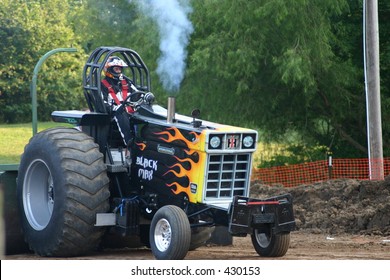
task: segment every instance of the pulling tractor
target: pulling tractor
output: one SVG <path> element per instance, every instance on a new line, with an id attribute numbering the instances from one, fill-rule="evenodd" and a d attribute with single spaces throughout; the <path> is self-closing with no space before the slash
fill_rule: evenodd
<path id="1" fill-rule="evenodd" d="M 32 137 L 26 146 L 18 169 L 17 184 L 17 196 L 24 238 L 31 250 L 42 256 L 70 257 L 84 255 L 101 247 L 105 241 L 122 240 L 124 245 L 132 240 L 137 240 L 141 246 L 148 246 L 156 259 L 184 259 L 188 251 L 205 244 L 216 226 L 224 226 L 231 236 L 243 237 L 250 234 L 254 248 L 259 255 L 265 257 L 280 257 L 286 254 L 290 240 L 290 233 L 295 227 L 292 198 L 290 194 L 262 199 L 249 198 L 252 157 L 258 138 L 257 131 L 207 121 L 199 119 L 199 111 L 195 109 L 190 117 L 175 113 L 175 100 L 170 96 L 167 109 L 155 103 L 151 89 L 149 71 L 140 56 L 134 50 L 118 47 L 99 47 L 91 54 L 83 69 L 83 89 L 89 110 L 54 111 L 51 116 L 54 121 L 68 124 L 42 131 Z M 135 113 L 129 116 L 132 138 L 128 147 L 124 146 L 117 125 L 112 119 L 112 112 L 105 106 L 101 91 L 102 72 L 108 58 L 113 55 L 118 56 L 127 63 L 125 75 L 131 79 L 137 89 L 123 103 L 137 107 Z M 125 156 L 127 148 L 130 152 L 130 159 Z"/>

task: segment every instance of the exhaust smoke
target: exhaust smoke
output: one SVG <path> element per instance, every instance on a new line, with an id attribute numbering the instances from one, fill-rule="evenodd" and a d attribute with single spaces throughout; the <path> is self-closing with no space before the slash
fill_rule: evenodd
<path id="1" fill-rule="evenodd" d="M 157 73 L 164 88 L 170 95 L 174 96 L 178 92 L 185 73 L 187 52 L 186 48 L 189 42 L 190 36 L 194 29 L 188 17 L 192 10 L 188 0 L 135 0 L 141 12 L 155 21 L 158 27 L 160 38 L 160 43 L 159 48 L 161 52 L 158 62 Z"/>

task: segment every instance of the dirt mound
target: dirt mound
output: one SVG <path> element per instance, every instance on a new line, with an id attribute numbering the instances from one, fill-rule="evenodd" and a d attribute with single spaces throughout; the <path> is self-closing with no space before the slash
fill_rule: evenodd
<path id="1" fill-rule="evenodd" d="M 303 230 L 313 233 L 321 233 L 338 234 L 343 233 L 356 234 L 379 235 L 385 236 L 390 235 L 390 177 L 382 181 L 362 181 L 350 179 L 341 179 L 325 181 L 311 185 L 303 185 L 291 188 L 285 188 L 281 186 L 271 186 L 262 184 L 260 181 L 253 181 L 251 187 L 251 197 L 264 198 L 280 194 L 291 193 L 293 197 L 295 218 L 297 227 L 296 230 Z"/>

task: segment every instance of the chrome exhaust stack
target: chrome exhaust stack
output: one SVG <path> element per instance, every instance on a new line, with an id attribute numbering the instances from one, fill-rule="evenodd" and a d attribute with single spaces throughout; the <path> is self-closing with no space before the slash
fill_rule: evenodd
<path id="1" fill-rule="evenodd" d="M 175 97 L 168 97 L 168 101 L 167 122 L 172 124 L 175 119 Z"/>

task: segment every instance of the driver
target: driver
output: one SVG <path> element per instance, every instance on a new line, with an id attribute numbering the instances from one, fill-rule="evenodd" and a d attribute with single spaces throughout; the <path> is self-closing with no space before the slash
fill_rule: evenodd
<path id="1" fill-rule="evenodd" d="M 134 108 L 129 105 L 123 105 L 122 103 L 128 95 L 137 90 L 130 79 L 124 76 L 122 72 L 123 68 L 128 66 L 123 60 L 116 56 L 110 56 L 107 61 L 104 68 L 105 78 L 101 82 L 101 88 L 105 102 L 109 107 L 113 114 L 113 118 L 116 122 L 124 143 L 127 148 L 132 137 L 131 132 L 129 118 L 128 114 L 131 114 L 135 112 Z"/>

